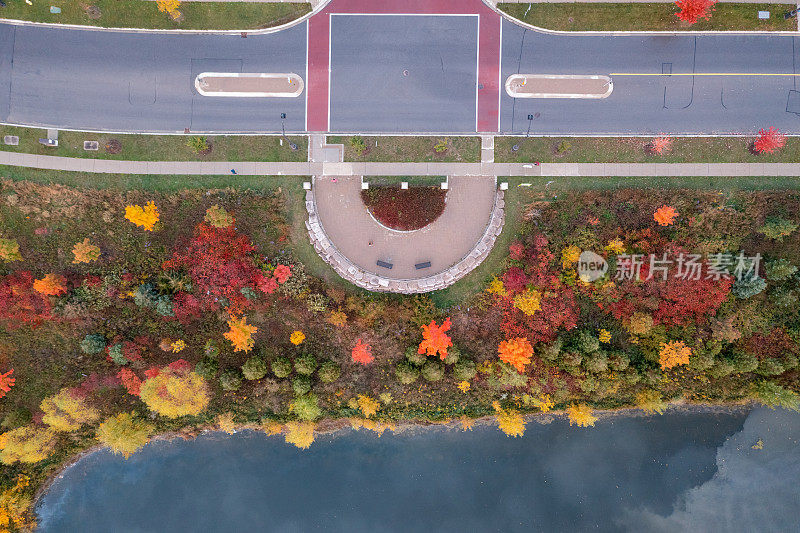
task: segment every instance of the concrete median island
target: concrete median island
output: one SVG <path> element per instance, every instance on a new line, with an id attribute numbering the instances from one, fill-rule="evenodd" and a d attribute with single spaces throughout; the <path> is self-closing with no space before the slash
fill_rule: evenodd
<path id="1" fill-rule="evenodd" d="M 227 73 L 205 72 L 198 75 L 195 80 L 195 88 L 202 96 L 219 97 L 298 97 L 303 92 L 304 83 L 298 74 L 290 73 Z"/>
<path id="2" fill-rule="evenodd" d="M 539 74 L 515 74 L 508 77 L 505 84 L 505 89 L 508 95 L 515 98 L 607 98 L 613 90 L 613 83 L 610 77 L 603 75 L 561 75 Z"/>

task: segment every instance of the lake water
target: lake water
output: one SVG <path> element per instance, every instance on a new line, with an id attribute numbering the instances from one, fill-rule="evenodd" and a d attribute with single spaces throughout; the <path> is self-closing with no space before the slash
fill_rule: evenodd
<path id="1" fill-rule="evenodd" d="M 69 468 L 42 499 L 38 508 L 41 531 L 122 532 L 167 531 L 215 532 L 264 531 L 284 532 L 329 531 L 353 532 L 630 531 L 800 531 L 800 414 L 758 409 L 747 414 L 674 413 L 653 417 L 616 417 L 601 421 L 591 428 L 575 428 L 560 419 L 549 424 L 529 423 L 524 438 L 508 438 L 491 426 L 464 432 L 439 428 L 398 435 L 351 431 L 318 439 L 307 451 L 284 444 L 282 437 L 249 431 L 230 436 L 214 433 L 189 441 L 153 442 L 126 461 L 105 451 L 90 454 Z"/>

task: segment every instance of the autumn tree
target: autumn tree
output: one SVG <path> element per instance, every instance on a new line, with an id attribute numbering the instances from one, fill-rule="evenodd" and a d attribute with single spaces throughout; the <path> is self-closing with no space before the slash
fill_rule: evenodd
<path id="1" fill-rule="evenodd" d="M 674 207 L 666 205 L 661 205 L 655 212 L 653 216 L 654 220 L 661 226 L 669 226 L 673 224 L 675 219 L 679 214 Z"/>
<path id="2" fill-rule="evenodd" d="M 125 459 L 149 442 L 153 430 L 153 426 L 136 417 L 134 413 L 123 412 L 107 419 L 98 426 L 96 436 L 100 443 L 110 448 L 116 454 L 122 454 Z"/>
<path id="3" fill-rule="evenodd" d="M 77 430 L 83 425 L 95 422 L 99 417 L 99 412 L 87 403 L 85 397 L 75 389 L 64 388 L 55 395 L 44 399 L 39 406 L 44 413 L 42 421 L 57 431 L 69 432 Z"/>
<path id="4" fill-rule="evenodd" d="M 67 292 L 66 279 L 60 275 L 51 273 L 46 275 L 41 279 L 34 280 L 33 287 L 35 291 L 47 296 L 57 296 L 65 294 Z"/>
<path id="5" fill-rule="evenodd" d="M 675 15 L 681 20 L 691 25 L 696 23 L 700 18 L 709 19 L 717 0 L 678 0 L 674 3 L 681 10 Z"/>
<path id="6" fill-rule="evenodd" d="M 453 345 L 451 338 L 445 333 L 451 328 L 451 322 L 448 316 L 441 325 L 437 325 L 434 319 L 430 324 L 421 326 L 423 334 L 423 340 L 420 344 L 418 350 L 418 354 L 425 354 L 428 356 L 439 356 L 442 361 L 447 358 L 447 348 Z"/>
<path id="7" fill-rule="evenodd" d="M 362 413 L 365 418 L 369 418 L 375 414 L 380 410 L 380 403 L 376 400 L 367 395 L 359 395 L 356 400 L 355 404 Z"/>
<path id="8" fill-rule="evenodd" d="M 3 398 L 11 389 L 15 384 L 16 378 L 12 377 L 13 371 L 15 370 L 11 369 L 4 373 L 0 373 L 0 398 Z"/>
<path id="9" fill-rule="evenodd" d="M 257 332 L 258 328 L 252 325 L 246 324 L 246 317 L 243 316 L 239 318 L 231 317 L 227 322 L 230 331 L 224 333 L 224 337 L 231 341 L 235 352 L 241 351 L 248 352 L 254 347 L 254 341 L 251 336 Z"/>
<path id="10" fill-rule="evenodd" d="M 352 350 L 351 356 L 353 361 L 363 365 L 367 365 L 372 362 L 374 358 L 370 344 L 362 343 L 362 340 L 359 338 L 356 343 Z"/>
<path id="11" fill-rule="evenodd" d="M 146 231 L 153 231 L 155 226 L 159 219 L 159 212 L 153 201 L 149 201 L 144 207 L 137 205 L 128 205 L 125 209 L 125 218 L 134 224 L 141 227 Z"/>
<path id="12" fill-rule="evenodd" d="M 72 263 L 76 264 L 93 262 L 100 258 L 101 252 L 99 247 L 93 244 L 91 244 L 89 238 L 85 238 L 83 241 L 76 243 L 73 247 L 72 251 L 74 259 L 73 259 Z"/>
<path id="13" fill-rule="evenodd" d="M 141 386 L 140 397 L 150 409 L 159 414 L 171 418 L 176 418 L 188 415 L 197 415 L 206 408 L 210 400 L 210 394 L 205 380 L 196 373 L 185 368 L 176 368 L 168 366 L 160 370 L 158 374 L 144 381 Z"/>
<path id="14" fill-rule="evenodd" d="M 195 229 L 193 237 L 185 248 L 174 253 L 172 258 L 162 265 L 164 270 L 184 270 L 189 276 L 192 282 L 191 300 L 181 290 L 175 298 L 182 297 L 181 304 L 190 304 L 196 307 L 196 314 L 202 311 L 215 311 L 227 306 L 231 313 L 237 314 L 252 306 L 244 294 L 249 290 L 258 290 L 258 282 L 264 274 L 256 267 L 251 253 L 256 249 L 247 237 L 238 233 L 234 226 L 217 228 L 202 221 Z"/>
<path id="15" fill-rule="evenodd" d="M 0 322 L 4 323 L 9 329 L 15 329 L 25 324 L 36 326 L 46 319 L 51 318 L 51 305 L 49 299 L 41 293 L 36 291 L 33 286 L 34 279 L 30 272 L 20 271 L 0 278 Z"/>
<path id="16" fill-rule="evenodd" d="M 661 348 L 659 354 L 659 363 L 663 371 L 681 365 L 687 365 L 689 362 L 689 358 L 692 352 L 690 348 L 685 345 L 682 341 L 673 341 L 661 344 Z"/>
<path id="17" fill-rule="evenodd" d="M 636 406 L 648 414 L 662 414 L 666 409 L 667 405 L 658 391 L 653 389 L 644 389 L 636 394 L 635 399 Z"/>
<path id="18" fill-rule="evenodd" d="M 753 144 L 753 148 L 755 152 L 760 154 L 765 153 L 772 153 L 785 145 L 786 140 L 786 136 L 782 134 L 774 127 L 770 127 L 768 130 L 760 129 L 758 137 Z"/>
<path id="19" fill-rule="evenodd" d="M 11 465 L 17 462 L 28 463 L 35 463 L 47 458 L 54 448 L 56 443 L 56 434 L 53 429 L 33 426 L 23 426 L 4 433 L 0 435 L 0 462 L 7 465 Z"/>
<path id="20" fill-rule="evenodd" d="M 505 409 L 501 408 L 500 403 L 496 401 L 492 404 L 496 414 L 499 429 L 508 436 L 515 437 L 523 436 L 525 429 L 525 423 L 524 419 L 520 413 L 513 409 Z"/>
<path id="21" fill-rule="evenodd" d="M 533 350 L 532 346 L 525 337 L 502 341 L 499 345 L 498 350 L 500 359 L 505 362 L 513 366 L 517 371 L 521 373 L 525 371 L 525 366 L 531 362 L 531 358 L 533 354 Z"/>
<path id="22" fill-rule="evenodd" d="M 582 404 L 572 405 L 567 410 L 568 418 L 570 426 L 574 424 L 580 427 L 586 427 L 593 426 L 597 419 L 597 417 L 593 415 L 593 411 L 588 405 L 581 403 Z"/>
<path id="23" fill-rule="evenodd" d="M 301 449 L 307 449 L 314 441 L 314 434 L 315 424 L 312 422 L 299 422 L 291 421 L 286 424 L 285 442 L 291 444 Z"/>

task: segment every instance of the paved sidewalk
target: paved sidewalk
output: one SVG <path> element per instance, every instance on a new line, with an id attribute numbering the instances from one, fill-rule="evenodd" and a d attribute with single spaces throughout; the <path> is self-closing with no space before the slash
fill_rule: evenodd
<path id="1" fill-rule="evenodd" d="M 520 176 L 620 176 L 624 177 L 651 176 L 800 176 L 800 163 L 542 163 L 538 167 L 532 163 L 428 163 L 314 162 L 250 162 L 134 161 L 61 157 L 0 151 L 0 165 L 4 165 L 44 169 L 99 173 L 168 175 L 221 175 L 234 173 L 244 175 L 286 175 L 309 176 L 315 175 L 356 176 Z"/>
<path id="2" fill-rule="evenodd" d="M 491 5 L 496 5 L 500 3 L 516 3 L 521 4 L 544 3 L 674 3 L 675 0 L 501 0 L 497 1 L 493 0 L 484 0 Z M 733 3 L 741 3 L 764 4 L 764 1 L 754 0 L 717 0 L 718 2 Z M 792 4 L 792 2 L 784 2 L 787 4 Z M 213 0 L 204 0 L 208 2 Z"/>

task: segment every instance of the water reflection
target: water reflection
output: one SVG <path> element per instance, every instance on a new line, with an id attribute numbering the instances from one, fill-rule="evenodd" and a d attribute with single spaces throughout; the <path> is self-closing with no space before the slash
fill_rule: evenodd
<path id="1" fill-rule="evenodd" d="M 511 440 L 490 427 L 467 432 L 440 429 L 378 437 L 363 431 L 317 440 L 310 450 L 298 451 L 277 438 L 249 432 L 230 437 L 209 434 L 194 441 L 155 442 L 125 461 L 104 451 L 88 456 L 66 472 L 43 499 L 39 509 L 41 531 L 304 531 L 317 530 L 353 532 L 410 531 L 613 531 L 798 530 L 796 512 L 800 491 L 794 482 L 800 472 L 796 441 L 800 433 L 800 415 L 759 409 L 750 414 L 671 414 L 650 418 L 616 418 L 599 422 L 593 429 L 575 429 L 560 421 L 545 425 L 530 423 L 524 437 Z M 750 448 L 761 438 L 764 449 Z"/>

